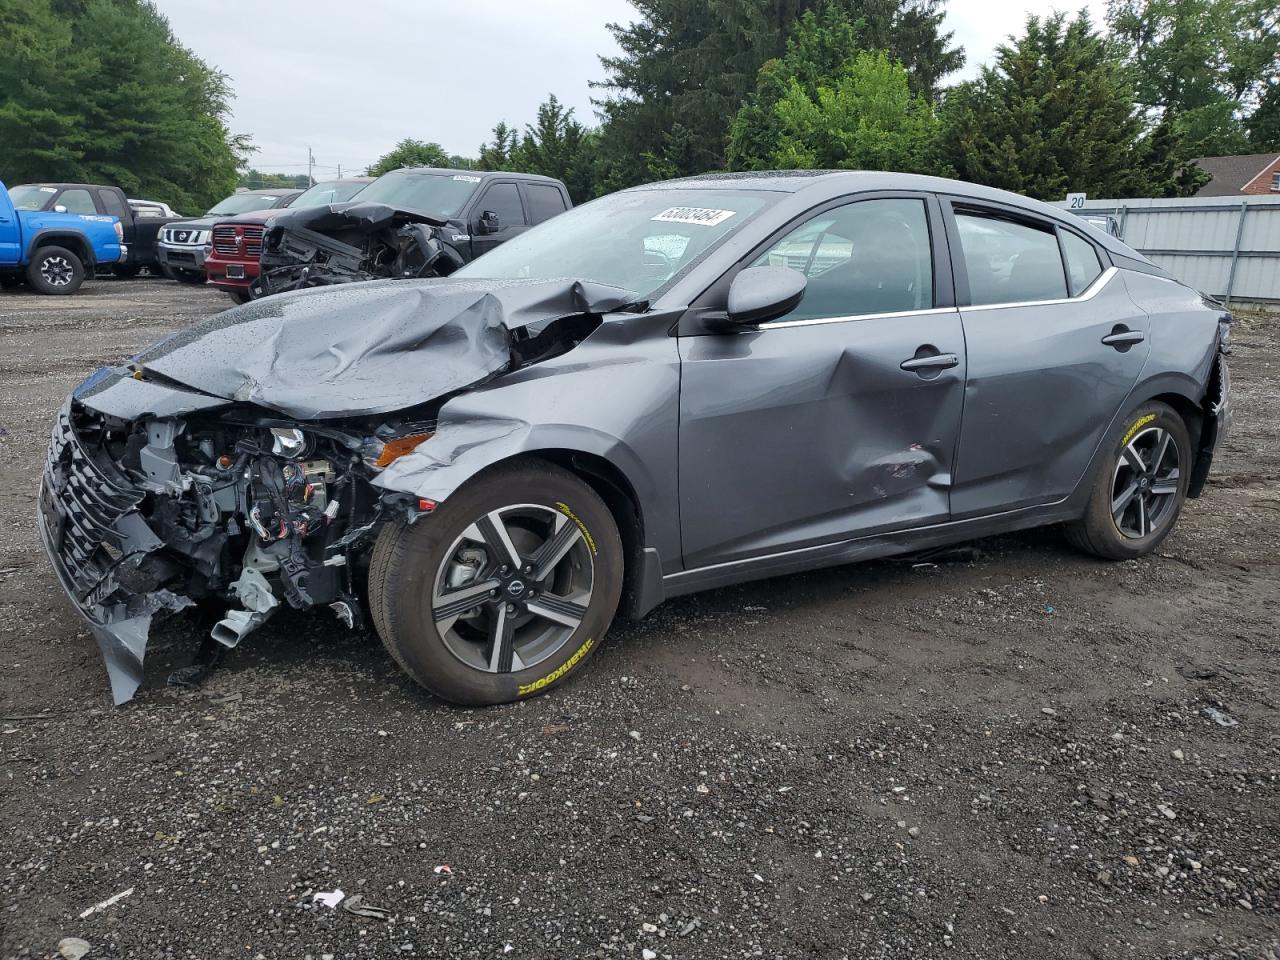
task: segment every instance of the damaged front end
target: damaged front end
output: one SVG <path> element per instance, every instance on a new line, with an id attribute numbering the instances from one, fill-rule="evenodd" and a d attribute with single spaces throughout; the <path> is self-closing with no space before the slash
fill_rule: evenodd
<path id="1" fill-rule="evenodd" d="M 354 203 L 298 209 L 273 218 L 263 238 L 260 277 L 252 291 L 254 296 L 265 296 L 295 289 L 384 278 L 441 277 L 449 275 L 464 263 L 464 258 L 447 240 L 447 221 L 377 203 Z"/>
<path id="2" fill-rule="evenodd" d="M 390 418 L 362 429 L 353 425 L 297 426 L 235 405 L 190 416 L 129 421 L 102 414 L 72 400 L 58 416 L 41 490 L 39 520 L 44 542 L 65 589 L 90 625 L 108 668 L 115 702 L 128 700 L 141 682 L 145 648 L 153 616 L 212 600 L 229 604 L 212 628 L 211 639 L 231 649 L 286 603 L 298 611 L 327 605 L 349 629 L 360 626 L 361 609 L 356 597 L 356 567 L 371 543 L 371 534 L 390 510 L 416 517 L 421 505 L 413 498 L 375 490 L 369 483 L 388 463 L 431 436 L 431 424 Z"/>
<path id="3" fill-rule="evenodd" d="M 498 287 L 453 279 L 374 284 L 291 294 L 217 314 L 142 352 L 127 367 L 103 368 L 78 387 L 56 418 L 39 497 L 38 521 L 43 541 L 62 585 L 93 632 L 107 666 L 116 704 L 129 700 L 141 682 L 148 635 L 156 615 L 198 606 L 213 614 L 212 642 L 231 649 L 285 604 L 297 610 L 326 606 L 350 629 L 362 626 L 358 591 L 378 528 L 391 517 L 415 521 L 436 507 L 404 483 L 389 483 L 391 465 L 433 438 L 443 406 L 457 394 L 571 349 L 598 326 L 600 314 L 629 301 L 627 291 L 571 281 L 528 281 Z"/>

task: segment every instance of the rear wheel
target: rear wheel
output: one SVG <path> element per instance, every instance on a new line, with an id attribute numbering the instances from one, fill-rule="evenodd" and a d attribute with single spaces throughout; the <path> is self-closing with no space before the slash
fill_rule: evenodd
<path id="1" fill-rule="evenodd" d="M 1171 532 L 1185 500 L 1192 465 L 1190 437 L 1185 423 L 1177 412 L 1163 403 L 1148 402 L 1126 419 L 1096 477 L 1085 516 L 1067 527 L 1068 540 L 1079 549 L 1109 559 L 1130 559 L 1151 553 Z"/>
<path id="2" fill-rule="evenodd" d="M 78 290 L 85 278 L 85 268 L 79 257 L 68 249 L 56 246 L 46 246 L 36 250 L 27 269 L 27 280 L 30 286 L 40 293 L 50 295 L 70 295 Z"/>
<path id="3" fill-rule="evenodd" d="M 168 278 L 182 283 L 195 284 L 201 284 L 205 282 L 205 276 L 204 272 L 200 270 L 176 268 L 169 265 L 163 265 L 161 269 L 163 274 Z"/>
<path id="4" fill-rule="evenodd" d="M 558 684 L 595 651 L 612 620 L 620 596 L 624 563 L 621 541 L 609 510 L 592 489 L 572 474 L 548 464 L 526 463 L 488 471 L 449 498 L 436 512 L 411 525 L 403 523 L 385 526 L 373 550 L 369 573 L 369 601 L 377 631 L 392 656 L 413 679 L 442 698 L 459 704 L 480 705 L 508 702 L 541 693 Z"/>
<path id="5" fill-rule="evenodd" d="M 132 279 L 137 277 L 140 273 L 142 269 L 141 265 L 135 264 L 117 265 L 112 268 L 113 275 L 121 279 Z"/>
<path id="6" fill-rule="evenodd" d="M 242 305 L 248 303 L 252 298 L 250 294 L 246 291 L 227 291 L 228 295 L 236 305 Z"/>

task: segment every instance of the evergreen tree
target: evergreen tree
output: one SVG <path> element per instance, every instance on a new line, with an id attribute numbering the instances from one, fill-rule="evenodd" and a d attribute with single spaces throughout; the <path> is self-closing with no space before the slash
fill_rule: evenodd
<path id="1" fill-rule="evenodd" d="M 635 0 L 640 19 L 628 25 L 609 25 L 621 50 L 620 56 L 600 58 L 609 78 L 598 85 L 608 96 L 596 102 L 606 120 L 602 135 L 603 162 L 612 178 L 625 184 L 668 175 L 684 175 L 723 168 L 730 122 L 750 92 L 758 87 L 760 68 L 770 59 L 782 57 L 791 28 L 804 13 L 824 6 L 823 0 Z M 941 0 L 827 0 L 851 23 L 863 22 L 867 38 L 880 38 L 893 57 L 902 60 L 917 89 L 927 95 L 935 91 L 938 79 L 962 63 L 962 54 L 949 46 L 950 34 L 940 34 Z"/>
<path id="2" fill-rule="evenodd" d="M 940 154 L 960 178 L 1045 199 L 1060 200 L 1070 189 L 1102 196 L 1135 196 L 1180 192 L 1170 181 L 1170 171 L 1186 158 L 1171 156 L 1166 133 L 1160 145 L 1149 135 L 1125 71 L 1083 13 L 1069 23 L 1063 14 L 1028 18 L 1025 35 L 997 49 L 994 66 L 985 67 L 977 80 L 953 87 L 944 100 Z"/>
<path id="3" fill-rule="evenodd" d="M 477 161 L 477 170 L 513 170 L 513 158 L 518 146 L 518 132 L 504 121 L 500 121 L 493 129 L 493 142 L 482 144 L 479 149 L 479 155 Z"/>

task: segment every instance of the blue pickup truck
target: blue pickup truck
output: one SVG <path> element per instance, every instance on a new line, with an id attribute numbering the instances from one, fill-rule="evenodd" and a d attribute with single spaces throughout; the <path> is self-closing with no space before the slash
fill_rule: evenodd
<path id="1" fill-rule="evenodd" d="M 5 185 L 0 182 L 0 287 L 11 287 L 24 280 L 37 292 L 54 295 L 73 294 L 98 265 L 108 266 L 126 261 L 128 252 L 123 240 L 123 229 L 119 217 L 61 212 L 56 208 L 50 211 L 19 210 Z"/>

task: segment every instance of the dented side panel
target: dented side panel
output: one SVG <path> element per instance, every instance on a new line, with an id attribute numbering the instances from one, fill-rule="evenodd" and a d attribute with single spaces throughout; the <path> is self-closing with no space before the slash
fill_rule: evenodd
<path id="1" fill-rule="evenodd" d="M 726 562 L 826 541 L 945 520 L 965 382 L 964 339 L 958 312 L 944 309 L 911 315 L 764 328 L 735 336 L 693 337 L 680 340 L 684 363 L 681 395 L 680 498 L 686 562 L 690 567 Z M 899 366 L 923 348 L 956 356 L 957 364 L 946 370 L 905 371 Z"/>

